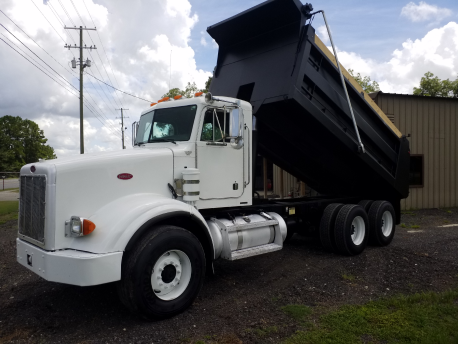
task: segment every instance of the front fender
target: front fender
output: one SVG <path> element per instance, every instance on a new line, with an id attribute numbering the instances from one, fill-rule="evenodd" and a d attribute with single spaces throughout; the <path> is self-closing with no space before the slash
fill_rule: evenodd
<path id="1" fill-rule="evenodd" d="M 95 223 L 96 229 L 89 235 L 83 237 L 73 238 L 69 248 L 96 253 L 104 253 L 124 251 L 130 240 L 137 230 L 146 224 L 152 219 L 167 214 L 186 212 L 195 217 L 207 231 L 208 236 L 214 249 L 214 241 L 211 231 L 199 211 L 193 207 L 183 202 L 167 198 L 161 195 L 155 194 L 145 193 L 143 194 L 135 194 L 120 198 L 106 205 L 91 216 L 88 219 Z"/>

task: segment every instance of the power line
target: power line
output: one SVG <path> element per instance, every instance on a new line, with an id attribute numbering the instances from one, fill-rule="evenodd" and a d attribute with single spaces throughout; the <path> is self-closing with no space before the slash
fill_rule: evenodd
<path id="1" fill-rule="evenodd" d="M 60 19 L 61 18 L 57 16 L 57 12 L 52 5 L 50 1 L 49 2 L 48 0 L 47 5 L 56 18 L 58 18 L 58 19 L 62 26 L 65 26 L 65 23 Z"/>
<path id="2" fill-rule="evenodd" d="M 151 100 L 147 100 L 137 96 L 131 94 L 124 91 L 120 90 L 113 86 L 108 84 L 94 76 L 86 71 L 86 75 L 87 74 L 101 82 L 110 87 L 118 91 L 133 97 L 150 103 L 152 102 Z"/>
<path id="3" fill-rule="evenodd" d="M 109 59 L 103 44 L 103 42 L 100 36 L 98 31 L 96 31 L 97 34 L 102 47 L 106 57 L 112 73 L 114 78 L 116 82 L 117 87 L 119 88 L 119 84 L 115 75 Z M 83 3 L 91 19 L 91 20 L 95 28 L 95 23 L 85 3 L 85 0 L 83 0 Z M 121 103 L 122 105 L 122 102 Z"/>
<path id="4" fill-rule="evenodd" d="M 109 105 L 105 102 L 105 101 L 103 97 L 101 95 L 98 90 L 94 85 L 90 79 L 89 80 L 89 81 L 100 97 L 107 107 L 109 109 L 113 107 Z M 61 19 L 57 13 L 57 12 L 53 7 L 54 11 L 53 14 L 59 21 L 63 23 L 62 19 Z M 110 101 L 104 90 L 104 89 L 99 86 L 99 88 L 101 88 L 105 95 L 105 96 L 109 102 L 111 102 Z M 76 45 L 76 43 L 72 36 L 70 34 L 69 36 L 73 41 Z M 77 74 L 73 71 L 74 70 L 70 68 L 70 71 L 75 74 Z M 49 1 L 47 5 L 51 5 L 51 3 Z M 74 58 L 75 56 L 75 55 L 70 51 L 72 54 Z M 79 82 L 79 78 L 75 78 L 78 80 Z M 93 60 L 91 53 L 90 55 Z M 113 113 L 115 116 L 117 115 Z M 106 115 L 105 118 L 107 118 Z"/>
<path id="5" fill-rule="evenodd" d="M 10 18 L 0 9 L 0 13 L 1 12 L 19 29 L 30 39 L 41 49 L 49 56 L 60 65 L 63 69 L 67 70 L 66 68 L 51 55 L 43 48 L 31 37 L 20 27 Z M 74 73 L 72 69 L 67 66 L 72 73 Z"/>
<path id="6" fill-rule="evenodd" d="M 72 94 L 74 95 L 71 90 L 66 87 L 60 83 L 48 74 L 22 54 L 14 48 L 4 40 L 0 37 L 0 41 L 1 40 L 25 59 L 50 78 L 58 84 L 63 88 L 68 91 Z"/>
<path id="7" fill-rule="evenodd" d="M 46 53 L 58 63 L 61 67 L 65 69 L 65 67 L 61 64 L 51 55 L 44 49 L 32 38 L 21 28 L 10 18 L 2 11 L 0 10 L 4 15 L 30 39 Z M 5 43 L 31 63 L 46 75 L 72 94 L 76 96 L 68 89 L 58 82 L 53 78 L 42 70 L 32 62 L 13 48 L 6 42 L 2 39 Z M 34 5 L 44 18 L 47 21 L 64 43 L 65 41 L 59 34 L 55 28 L 50 22 L 47 18 L 35 4 L 32 0 L 31 0 Z M 58 73 L 55 71 L 48 65 L 49 67 L 74 88 L 77 89 Z M 101 123 L 106 126 L 99 118 L 97 118 L 95 112 L 88 108 Z M 61 23 L 62 21 L 53 11 L 53 13 Z M 2 25 L 7 31 L 12 33 Z M 106 127 L 111 131 L 114 132 L 110 128 Z M 69 70 L 74 73 L 72 69 Z M 19 41 L 19 39 L 13 35 Z M 40 57 L 40 60 L 44 61 Z M 26 45 L 21 42 L 24 46 Z M 26 46 L 30 51 L 30 49 Z M 38 58 L 38 56 L 34 53 Z M 47 4 L 50 5 L 50 3 Z M 70 36 L 73 39 L 74 38 Z"/>
<path id="8" fill-rule="evenodd" d="M 46 20 L 54 30 L 56 33 L 61 39 L 65 44 L 65 40 L 62 38 L 54 27 L 49 21 L 46 17 L 39 9 L 33 1 L 33 0 L 30 1 L 33 3 L 33 4 Z"/>
<path id="9" fill-rule="evenodd" d="M 30 60 L 13 47 L 0 37 L 0 39 L 12 49 L 33 65 L 43 73 L 71 94 L 78 98 L 78 95 L 74 94 L 71 89 L 69 89 L 65 86 L 60 83 L 55 79 Z M 94 115 L 94 117 L 100 121 L 102 125 L 106 126 L 97 116 L 95 112 L 91 110 L 88 106 L 86 106 Z M 106 128 L 113 132 L 114 134 L 119 135 L 119 133 L 114 133 L 109 127 Z"/>
<path id="10" fill-rule="evenodd" d="M 61 2 L 60 0 L 58 0 L 58 1 L 68 18 L 72 23 L 75 27 L 76 26 L 72 20 L 69 14 L 69 13 Z M 91 52 L 89 52 L 90 55 L 92 60 L 94 61 L 94 64 L 101 78 L 103 78 L 102 74 L 99 69 L 97 63 L 96 65 L 95 60 L 92 56 Z M 72 0 L 71 1 L 73 6 L 83 25 L 85 25 L 85 24 L 81 17 Z M 96 51 L 102 64 L 103 68 L 104 68 L 109 80 L 111 81 L 105 67 L 101 58 L 100 59 L 100 54 Z M 92 43 L 93 44 L 95 45 L 90 35 L 90 33 L 88 33 Z M 112 96 L 112 97 L 115 102 L 116 103 L 116 99 Z M 119 104 L 115 104 L 118 106 Z"/>
<path id="11" fill-rule="evenodd" d="M 31 52 L 39 59 L 49 68 L 54 72 L 66 82 L 76 89 L 69 81 L 64 78 L 61 74 L 56 71 L 48 64 L 42 59 L 34 52 L 28 47 L 18 38 L 2 24 L 0 22 L 0 25 L 22 44 L 25 47 Z"/>
<path id="12" fill-rule="evenodd" d="M 100 54 L 96 51 L 102 63 L 102 65 L 107 75 L 110 82 L 112 83 L 112 82 L 106 69 L 102 59 L 100 56 Z M 71 0 L 71 2 L 81 21 L 84 25 L 84 22 L 75 5 L 73 1 L 74 0 Z M 98 31 L 96 31 L 99 37 L 99 39 L 101 43 L 106 56 L 107 56 L 107 60 L 109 63 L 108 57 L 103 46 L 102 40 L 100 38 L 100 34 L 99 36 Z M 121 105 L 121 107 L 123 106 L 122 102 L 117 93 L 116 94 L 116 95 Z M 95 24 L 93 21 L 89 11 L 88 12 L 90 17 L 92 22 L 93 22 L 95 28 Z M 91 40 L 92 43 L 95 44 L 92 39 L 91 35 L 89 33 L 89 36 Z M 84 0 L 83 1 L 87 11 L 86 3 L 85 5 Z M 114 76 L 113 69 L 112 71 L 112 72 Z M 110 67 L 111 69 L 111 64 Z"/>

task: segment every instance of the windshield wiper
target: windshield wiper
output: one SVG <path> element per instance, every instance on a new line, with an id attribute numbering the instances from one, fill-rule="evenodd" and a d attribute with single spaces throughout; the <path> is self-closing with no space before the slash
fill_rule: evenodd
<path id="1" fill-rule="evenodd" d="M 149 143 L 154 142 L 170 142 L 176 144 L 176 143 L 173 139 L 161 138 L 157 138 L 149 140 Z"/>

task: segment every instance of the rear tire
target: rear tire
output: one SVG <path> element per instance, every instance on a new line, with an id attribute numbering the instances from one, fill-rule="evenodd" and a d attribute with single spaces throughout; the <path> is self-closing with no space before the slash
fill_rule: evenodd
<path id="1" fill-rule="evenodd" d="M 369 222 L 371 230 L 370 235 L 370 243 L 374 245 L 381 246 L 386 246 L 390 244 L 393 239 L 395 232 L 395 212 L 393 207 L 390 202 L 384 201 L 376 201 L 371 205 L 369 212 Z"/>
<path id="2" fill-rule="evenodd" d="M 335 242 L 338 250 L 341 254 L 348 255 L 357 255 L 364 251 L 368 241 L 369 233 L 368 218 L 366 213 L 362 207 L 358 205 L 346 205 L 342 207 L 337 216 L 335 226 Z"/>
<path id="3" fill-rule="evenodd" d="M 363 207 L 367 214 L 369 213 L 370 208 L 374 201 L 370 200 L 363 200 L 358 203 L 358 205 L 359 205 Z"/>
<path id="4" fill-rule="evenodd" d="M 340 209 L 345 205 L 341 204 L 335 203 L 327 206 L 324 211 L 320 223 L 319 231 L 320 235 L 320 240 L 323 247 L 327 250 L 331 252 L 337 252 L 337 247 L 335 243 L 334 230 L 335 222 Z"/>
<path id="5" fill-rule="evenodd" d="M 187 309 L 192 303 L 200 291 L 204 279 L 206 262 L 202 246 L 196 237 L 188 231 L 179 227 L 164 225 L 156 228 L 145 235 L 123 261 L 121 280 L 118 284 L 118 292 L 121 300 L 131 311 L 149 319 L 161 319 L 173 316 Z"/>

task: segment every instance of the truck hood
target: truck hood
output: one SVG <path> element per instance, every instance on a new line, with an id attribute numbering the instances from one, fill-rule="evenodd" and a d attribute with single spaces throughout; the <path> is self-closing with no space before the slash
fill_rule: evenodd
<path id="1" fill-rule="evenodd" d="M 174 159 L 172 149 L 164 147 L 145 148 L 86 154 L 62 158 L 26 165 L 21 170 L 21 175 L 46 175 L 46 212 L 46 230 L 48 234 L 55 233 L 54 237 L 46 237 L 46 249 L 59 249 L 68 247 L 70 238 L 65 238 L 65 221 L 75 216 L 89 219 L 102 208 L 109 204 L 133 195 L 146 193 L 156 197 L 172 198 L 167 183 L 174 184 Z M 32 173 L 31 168 L 34 164 L 36 171 Z M 130 204 L 125 204 L 126 211 Z"/>

